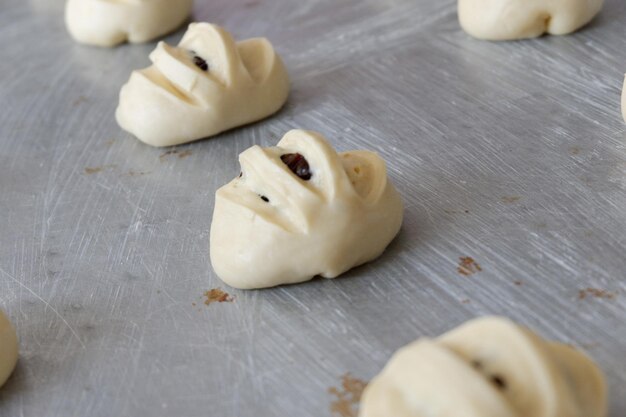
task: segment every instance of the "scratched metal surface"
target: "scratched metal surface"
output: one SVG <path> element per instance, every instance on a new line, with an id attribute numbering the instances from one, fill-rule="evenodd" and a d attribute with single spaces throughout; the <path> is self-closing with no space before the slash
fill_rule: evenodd
<path id="1" fill-rule="evenodd" d="M 207 140 L 180 147 L 171 156 L 143 145 L 119 129 L 113 119 L 118 91 L 133 69 L 145 66 L 153 44 L 105 50 L 75 45 L 65 33 L 60 0 L 0 0 L 0 287 L 0 303 L 18 327 L 22 354 L 16 373 L 0 392 L 0 417 L 29 416 L 186 416 L 331 416 L 334 397 L 327 391 L 347 372 L 364 381 L 376 374 L 396 349 L 420 336 L 437 334 L 479 314 L 505 314 L 550 336 L 582 347 L 606 370 L 611 388 L 611 417 L 626 414 L 626 131 L 618 106 L 626 58 L 626 2 L 609 0 L 602 14 L 591 26 L 576 35 L 510 43 L 473 41 L 458 28 L 453 0 L 259 0 L 196 1 L 195 18 L 223 24 L 239 38 L 267 35 L 282 55 L 291 73 L 293 90 L 287 107 L 272 119 Z M 291 127 L 321 130 L 339 149 L 374 148 L 388 161 L 390 174 L 406 201 L 406 216 L 402 232 L 383 257 L 336 280 L 317 280 L 298 286 L 246 292 L 225 289 L 209 266 L 208 241 L 214 191 L 238 173 L 237 154 L 253 144 L 272 145 Z M 236 301 L 204 306 L 202 292 L 218 286 L 230 292 Z M 483 270 L 466 277 L 457 272 L 460 257 L 473 257 Z M 604 296 L 578 297 L 585 288 L 604 290 Z M 334 415 L 353 415 L 349 408 Z M 167 39 L 175 43 L 180 31 Z"/>

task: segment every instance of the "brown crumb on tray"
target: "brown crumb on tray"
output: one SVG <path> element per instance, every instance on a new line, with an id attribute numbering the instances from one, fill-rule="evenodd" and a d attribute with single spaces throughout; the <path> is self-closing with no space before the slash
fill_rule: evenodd
<path id="1" fill-rule="evenodd" d="M 612 300 L 617 296 L 617 291 L 609 291 L 590 287 L 585 289 L 579 290 L 579 294 L 578 299 L 583 300 L 589 297 Z"/>
<path id="2" fill-rule="evenodd" d="M 217 302 L 217 303 L 232 302 L 234 301 L 234 297 L 218 288 L 214 288 L 205 292 L 204 295 L 205 299 L 204 304 L 207 305 Z"/>
<path id="3" fill-rule="evenodd" d="M 482 267 L 471 257 L 461 257 L 460 260 L 459 265 L 457 269 L 458 273 L 465 276 L 469 276 L 482 271 Z"/>
<path id="4" fill-rule="evenodd" d="M 334 397 L 330 405 L 330 409 L 332 417 L 357 417 L 358 415 L 360 400 L 363 392 L 368 383 L 366 382 L 351 376 L 350 373 L 346 373 L 342 378 L 341 388 L 333 387 L 329 388 L 328 393 Z"/>

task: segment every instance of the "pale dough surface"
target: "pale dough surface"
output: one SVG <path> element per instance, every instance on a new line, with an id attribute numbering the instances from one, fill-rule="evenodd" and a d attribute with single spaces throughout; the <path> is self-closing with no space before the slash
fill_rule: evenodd
<path id="1" fill-rule="evenodd" d="M 286 101 L 289 91 L 289 78 L 282 61 L 269 41 L 262 37 L 235 42 L 230 34 L 220 27 L 206 23 L 193 23 L 177 47 L 173 47 L 161 42 L 150 56 L 153 66 L 133 72 L 128 83 L 122 88 L 116 118 L 121 127 L 149 145 L 158 146 L 171 146 L 212 136 L 229 129 L 263 119 L 279 110 Z M 194 59 L 202 59 L 206 65 L 206 71 L 194 63 Z"/>
<path id="2" fill-rule="evenodd" d="M 561 35 L 573 32 L 590 22 L 597 13 L 601 10 L 604 0 L 458 0 L 458 14 L 462 28 L 469 34 L 476 38 L 488 40 L 511 40 L 537 37 L 546 33 L 556 35 Z"/>
<path id="3" fill-rule="evenodd" d="M 587 356 L 564 344 L 547 341 L 523 327 L 503 318 L 495 317 L 483 317 L 469 322 L 437 339 L 421 339 L 399 350 L 391 359 L 385 368 L 367 387 L 362 397 L 360 417 L 553 417 L 607 417 L 607 396 L 604 378 L 600 370 Z"/>
<path id="4" fill-rule="evenodd" d="M 4 384 L 11 374 L 17 362 L 18 356 L 18 344 L 16 332 L 6 316 L 1 309 L 0 312 L 0 387 Z"/>
<path id="5" fill-rule="evenodd" d="M 218 276 L 230 286 L 243 289 L 261 288 L 306 281 L 317 275 L 328 278 L 333 278 L 354 267 L 374 259 L 380 255 L 399 231 L 403 217 L 403 205 L 399 194 L 388 179 L 385 162 L 374 152 L 360 151 L 337 153 L 323 136 L 317 133 L 300 130 L 294 130 L 287 133 L 275 148 L 252 147 L 240 155 L 242 175 L 217 191 L 210 240 L 211 262 Z M 304 181 L 293 173 L 281 159 L 281 155 L 299 153 L 308 161 L 312 175 L 310 180 Z"/>
<path id="6" fill-rule="evenodd" d="M 190 13 L 193 5 L 193 0 L 68 0 L 66 4 L 65 20 L 68 30 L 74 39 L 81 43 L 107 47 L 111 47 L 127 41 L 133 43 L 147 42 L 175 30 L 186 20 Z"/>

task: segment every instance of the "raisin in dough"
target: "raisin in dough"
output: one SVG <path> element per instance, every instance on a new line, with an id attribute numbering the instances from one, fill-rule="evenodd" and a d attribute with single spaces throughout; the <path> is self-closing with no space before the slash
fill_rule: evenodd
<path id="1" fill-rule="evenodd" d="M 133 43 L 147 42 L 174 30 L 184 23 L 192 10 L 193 0 L 67 0 L 65 17 L 67 28 L 74 39 L 81 43 L 107 47 L 111 47 L 127 41 Z"/>
<path id="2" fill-rule="evenodd" d="M 257 38 L 235 42 L 229 33 L 217 26 L 206 23 L 193 23 L 177 47 L 173 47 L 161 42 L 150 56 L 153 66 L 133 73 L 129 81 L 121 90 L 120 101 L 116 114 L 119 125 L 145 143 L 155 146 L 170 146 L 212 136 L 229 129 L 263 119 L 279 110 L 286 101 L 289 90 L 289 78 L 283 63 L 267 39 Z"/>
<path id="3" fill-rule="evenodd" d="M 240 155 L 242 175 L 217 191 L 210 240 L 210 253 L 213 266 L 219 277 L 231 286 L 243 289 L 261 288 L 306 281 L 317 275 L 327 278 L 333 278 L 354 267 L 379 257 L 399 231 L 403 216 L 403 207 L 399 194 L 388 180 L 385 163 L 377 154 L 367 151 L 353 151 L 338 154 L 320 134 L 301 130 L 293 130 L 286 134 L 276 147 L 268 148 L 253 146 Z"/>
<path id="4" fill-rule="evenodd" d="M 604 0 L 458 0 L 458 15 L 462 27 L 467 33 L 476 38 L 488 40 L 511 40 L 537 37 L 546 33 L 556 35 L 564 35 L 575 31 L 590 22 L 597 13 L 601 10 Z"/>
<path id="5" fill-rule="evenodd" d="M 15 367 L 18 356 L 18 343 L 16 333 L 13 327 L 4 313 L 0 309 L 0 387 L 6 382 Z"/>
<path id="6" fill-rule="evenodd" d="M 420 340 L 403 348 L 395 354 L 380 375 L 375 378 L 366 389 L 362 399 L 360 417 L 442 417 L 452 416 L 475 417 L 606 417 L 606 388 L 603 375 L 591 359 L 567 345 L 546 341 L 529 330 L 506 319 L 497 317 L 486 317 L 471 321 L 434 340 L 426 339 Z"/>

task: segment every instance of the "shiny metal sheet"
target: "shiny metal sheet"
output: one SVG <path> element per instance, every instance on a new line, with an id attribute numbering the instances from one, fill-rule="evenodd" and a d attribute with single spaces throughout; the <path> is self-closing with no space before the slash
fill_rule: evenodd
<path id="1" fill-rule="evenodd" d="M 78 46 L 64 32 L 62 0 L 0 0 L 0 303 L 17 326 L 23 351 L 16 373 L 0 392 L 0 416 L 99 417 L 354 416 L 350 392 L 343 392 L 342 374 L 366 381 L 377 373 L 397 348 L 421 336 L 437 334 L 479 314 L 503 314 L 589 352 L 606 371 L 611 388 L 611 417 L 626 414 L 626 129 L 618 106 L 626 63 L 626 2 L 609 0 L 599 18 L 577 35 L 494 44 L 471 39 L 458 28 L 454 0 L 197 0 L 194 18 L 224 25 L 239 38 L 265 35 L 276 45 L 291 73 L 293 89 L 288 105 L 275 118 L 167 152 L 145 146 L 120 130 L 113 119 L 119 89 L 133 69 L 145 66 L 154 44 L 103 49 Z M 237 154 L 253 144 L 272 145 L 292 127 L 322 131 L 339 150 L 375 149 L 388 161 L 390 175 L 407 202 L 403 230 L 382 258 L 338 278 L 261 291 L 237 291 L 226 288 L 209 268 L 208 237 L 215 189 L 238 174 Z M 219 287 L 234 297 L 233 302 L 204 304 L 204 292 Z M 177 42 L 181 30 L 166 40 Z"/>

